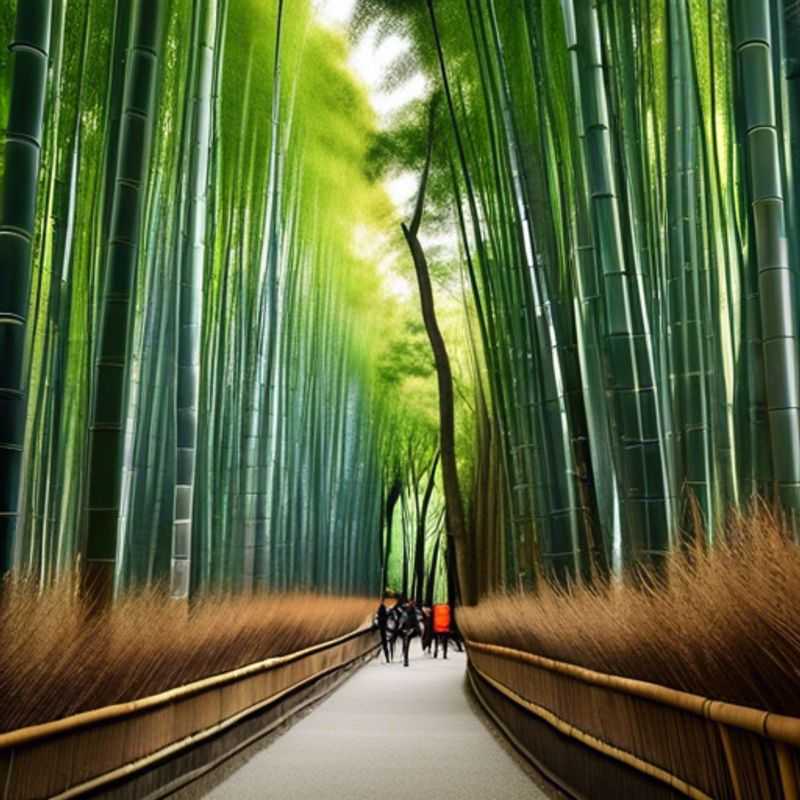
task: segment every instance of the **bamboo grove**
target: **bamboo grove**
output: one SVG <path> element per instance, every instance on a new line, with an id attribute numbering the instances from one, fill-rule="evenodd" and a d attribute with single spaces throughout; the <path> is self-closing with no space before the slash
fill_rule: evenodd
<path id="1" fill-rule="evenodd" d="M 345 39 L 316 24 L 309 3 L 247 0 L 68 0 L 10 0 L 0 5 L 0 40 L 12 44 L 2 63 L 1 115 L 6 122 L 0 226 L 0 459 L 2 572 L 13 566 L 46 582 L 75 568 L 102 595 L 145 583 L 167 585 L 176 598 L 202 591 L 303 588 L 375 595 L 380 577 L 380 408 L 373 387 L 375 345 L 368 335 L 381 301 L 375 266 L 361 261 L 353 245 L 354 230 L 386 203 L 382 191 L 367 180 L 362 165 L 373 113 L 346 65 Z"/>
<path id="2" fill-rule="evenodd" d="M 176 597 L 207 589 L 306 588 L 369 593 L 386 584 L 411 597 L 452 595 L 453 529 L 445 507 L 430 358 L 417 307 L 388 297 L 372 240 L 394 229 L 394 254 L 412 263 L 379 178 L 399 169 L 426 176 L 411 227 L 452 241 L 448 252 L 429 249 L 436 300 L 463 319 L 444 336 L 456 363 L 456 442 L 466 509 L 462 598 L 469 601 L 499 586 L 533 586 L 541 576 L 575 583 L 662 563 L 667 554 L 695 540 L 711 545 L 723 536 L 729 514 L 757 497 L 779 504 L 796 530 L 800 498 L 800 363 L 795 266 L 800 254 L 797 187 L 800 11 L 788 0 L 357 0 L 351 37 L 397 35 L 410 46 L 390 69 L 389 85 L 421 72 L 428 92 L 378 131 L 366 93 L 349 70 L 347 40 L 318 23 L 311 0 L 73 0 L 0 3 L 0 35 L 12 46 L 2 57 L 0 101 L 5 134 L 0 215 L 0 460 L 2 565 L 49 580 L 73 569 L 108 593 L 138 584 L 167 583 Z"/>
<path id="3" fill-rule="evenodd" d="M 422 0 L 406 3 L 364 0 L 357 4 L 356 27 L 407 36 L 413 47 L 394 65 L 399 75 L 421 70 L 432 94 L 441 98 L 435 137 L 436 190 L 427 225 L 455 229 L 483 366 L 479 370 L 472 506 L 475 591 L 483 592 L 501 585 L 532 585 L 540 575 L 577 582 L 642 564 L 659 565 L 667 553 L 689 539 L 717 540 L 729 510 L 743 507 L 755 496 L 775 499 L 792 520 L 800 508 L 800 400 L 796 266 L 800 251 L 797 224 L 798 105 L 797 86 L 800 22 L 796 3 L 779 0 Z M 396 120 L 395 135 L 406 141 L 424 138 L 422 114 Z M 411 145 L 394 157 L 394 165 L 420 168 L 420 145 Z"/>

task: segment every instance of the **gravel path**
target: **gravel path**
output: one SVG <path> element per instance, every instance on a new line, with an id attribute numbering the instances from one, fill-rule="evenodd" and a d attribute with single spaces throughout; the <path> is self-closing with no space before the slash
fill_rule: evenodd
<path id="1" fill-rule="evenodd" d="M 539 800 L 547 797 L 494 737 L 469 703 L 464 678 L 466 657 L 455 652 L 445 661 L 426 657 L 416 648 L 409 668 L 374 659 L 310 713 L 206 795 L 214 800 L 402 800 L 409 797 L 443 800 Z"/>

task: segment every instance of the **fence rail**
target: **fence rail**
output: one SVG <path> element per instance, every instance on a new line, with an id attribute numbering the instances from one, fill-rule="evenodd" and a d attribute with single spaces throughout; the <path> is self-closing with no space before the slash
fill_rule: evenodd
<path id="1" fill-rule="evenodd" d="M 636 796 L 710 798 L 753 800 L 764 798 L 800 800 L 800 720 L 681 692 L 651 683 L 605 674 L 502 646 L 468 641 L 471 679 L 482 702 L 526 753 L 570 793 L 587 798 L 620 796 L 620 781 L 637 780 Z M 624 773 L 632 770 L 645 778 L 644 782 Z"/>
<path id="2" fill-rule="evenodd" d="M 166 785 L 174 787 L 184 778 L 204 769 L 204 764 L 218 761 L 278 724 L 315 696 L 306 689 L 371 654 L 379 646 L 373 626 L 366 626 L 350 633 L 291 654 L 269 659 L 132 702 L 118 704 L 0 735 L 0 796 L 5 800 L 37 800 L 41 798 L 72 798 L 112 791 L 114 786 L 123 786 L 118 796 L 127 796 L 123 785 L 139 773 L 150 772 L 150 779 L 127 795 L 136 798 L 161 796 Z M 201 754 L 194 758 L 182 757 L 189 749 Z M 161 764 L 157 777 L 153 778 L 153 766 Z"/>

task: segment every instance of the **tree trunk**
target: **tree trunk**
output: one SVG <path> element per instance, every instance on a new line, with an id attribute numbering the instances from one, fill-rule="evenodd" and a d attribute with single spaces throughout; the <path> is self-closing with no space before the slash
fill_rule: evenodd
<path id="1" fill-rule="evenodd" d="M 395 507 L 400 497 L 403 487 L 401 478 L 398 475 L 395 479 L 388 493 L 386 502 L 385 521 L 386 531 L 385 548 L 383 558 L 381 592 L 384 593 L 386 588 L 386 580 L 388 568 L 388 561 L 390 556 L 392 540 L 392 525 Z"/>
<path id="2" fill-rule="evenodd" d="M 435 478 L 439 460 L 439 451 L 437 450 L 430 468 L 428 483 L 417 520 L 417 527 L 415 549 L 415 588 L 414 595 L 417 605 L 422 605 L 425 587 L 425 538 L 427 514 L 435 483 Z"/>
<path id="3" fill-rule="evenodd" d="M 423 319 L 434 357 L 439 393 L 440 445 L 442 472 L 448 523 L 447 531 L 454 541 L 460 594 L 462 602 L 470 604 L 471 594 L 467 581 L 466 532 L 465 516 L 457 468 L 455 447 L 454 396 L 452 373 L 445 343 L 438 325 L 427 259 L 418 237 L 432 155 L 435 107 L 431 105 L 427 152 L 419 189 L 414 215 L 409 226 L 402 224 L 402 229 L 412 256 L 417 277 Z"/>
<path id="4" fill-rule="evenodd" d="M 433 553 L 424 597 L 423 606 L 428 607 L 432 607 L 435 597 L 435 589 L 436 573 L 438 565 L 438 560 L 441 542 L 441 534 L 438 534 Z"/>

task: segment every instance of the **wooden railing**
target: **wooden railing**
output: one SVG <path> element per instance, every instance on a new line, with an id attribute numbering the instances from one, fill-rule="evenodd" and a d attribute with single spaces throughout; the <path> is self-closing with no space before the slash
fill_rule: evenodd
<path id="1" fill-rule="evenodd" d="M 194 777 L 254 740 L 324 693 L 310 691 L 313 686 L 374 652 L 379 645 L 374 627 L 366 626 L 351 633 L 291 654 L 269 659 L 138 700 L 77 714 L 63 719 L 0 734 L 0 799 L 5 800 L 32 800 L 40 798 L 71 798 L 110 791 L 144 772 L 150 776 L 128 797 L 157 797 Z"/>
<path id="2" fill-rule="evenodd" d="M 704 800 L 800 799 L 800 719 L 721 702 L 642 681 L 602 673 L 509 648 L 471 641 L 467 643 L 470 662 L 470 677 L 479 698 L 518 747 L 568 792 L 583 798 L 629 797 L 687 797 Z"/>

